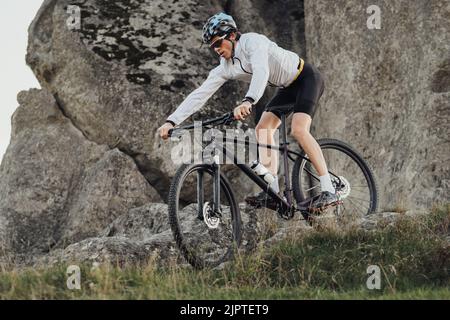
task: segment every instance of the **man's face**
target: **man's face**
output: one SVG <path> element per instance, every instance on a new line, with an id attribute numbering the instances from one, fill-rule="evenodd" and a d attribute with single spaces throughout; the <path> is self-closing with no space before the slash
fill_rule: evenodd
<path id="1" fill-rule="evenodd" d="M 229 40 L 225 40 L 223 36 L 219 37 L 220 36 L 214 36 L 211 42 L 210 46 L 217 54 L 226 59 L 230 59 L 232 55 L 232 44 Z M 230 40 L 234 40 L 235 38 L 235 33 L 232 33 L 229 38 Z"/>

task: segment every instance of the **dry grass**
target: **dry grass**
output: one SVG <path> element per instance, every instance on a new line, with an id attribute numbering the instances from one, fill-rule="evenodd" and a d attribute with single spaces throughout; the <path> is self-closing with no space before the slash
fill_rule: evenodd
<path id="1" fill-rule="evenodd" d="M 219 270 L 209 270 L 197 271 L 177 265 L 160 268 L 150 261 L 146 268 L 105 266 L 94 268 L 86 265 L 81 267 L 81 290 L 69 290 L 66 286 L 66 266 L 62 265 L 54 268 L 37 270 L 5 271 L 0 274 L 0 298 L 5 299 L 306 299 L 450 299 L 450 249 L 449 245 L 450 225 L 450 205 L 446 205 L 427 215 L 414 218 L 402 217 L 393 225 L 387 223 L 375 231 L 367 232 L 351 228 L 347 230 L 332 228 L 300 233 L 291 233 L 286 239 L 267 250 L 261 247 L 250 255 L 237 255 L 236 260 Z M 381 271 L 381 290 L 367 290 L 366 283 L 368 277 L 367 270 L 368 265 L 378 265 Z M 260 227 L 266 231 L 267 235 L 274 234 L 276 222 L 269 219 L 261 223 Z"/>

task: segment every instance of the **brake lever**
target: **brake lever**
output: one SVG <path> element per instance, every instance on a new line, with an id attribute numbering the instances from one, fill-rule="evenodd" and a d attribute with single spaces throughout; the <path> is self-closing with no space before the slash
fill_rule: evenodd
<path id="1" fill-rule="evenodd" d="M 234 116 L 234 114 L 230 112 L 231 113 L 229 113 L 227 118 L 225 118 L 224 123 L 225 125 L 229 125 L 235 121 Z"/>
<path id="2" fill-rule="evenodd" d="M 171 141 L 178 142 L 182 141 L 181 140 L 181 136 L 172 136 L 172 135 L 176 129 L 177 128 L 171 128 L 173 129 L 169 129 L 168 133 L 168 137 L 169 137 Z"/>

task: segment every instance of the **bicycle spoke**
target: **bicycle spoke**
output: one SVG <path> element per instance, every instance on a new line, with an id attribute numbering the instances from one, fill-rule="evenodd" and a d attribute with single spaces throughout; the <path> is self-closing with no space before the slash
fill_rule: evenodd
<path id="1" fill-rule="evenodd" d="M 320 188 L 320 185 L 317 185 L 313 187 L 305 190 L 305 191 L 309 192 L 311 190 L 318 188 Z"/>
<path id="2" fill-rule="evenodd" d="M 349 145 L 340 141 L 332 139 L 320 139 L 318 142 L 322 150 L 332 182 L 336 189 L 342 196 L 342 204 L 338 205 L 335 213 L 340 216 L 343 215 L 366 215 L 376 210 L 378 201 L 376 183 L 371 169 L 364 159 Z M 319 184 L 311 183 L 311 177 L 319 174 L 310 168 L 307 161 L 300 156 L 295 161 L 292 173 L 292 177 L 294 194 L 298 203 L 308 203 L 308 201 L 312 201 L 321 189 Z M 309 217 L 304 213 L 302 213 L 307 221 Z"/>
<path id="3" fill-rule="evenodd" d="M 362 186 L 361 184 L 361 186 L 355 185 L 357 186 L 351 185 L 351 188 L 364 188 L 369 189 L 367 185 L 366 186 Z"/>
<path id="4" fill-rule="evenodd" d="M 361 206 L 357 204 L 356 204 L 351 200 L 348 198 L 344 199 L 347 200 L 351 202 L 355 207 L 359 208 Z M 369 207 L 362 206 L 366 209 L 368 209 L 365 211 L 368 211 Z"/>
<path id="5" fill-rule="evenodd" d="M 356 195 L 354 194 L 361 196 L 370 196 L 367 192 L 357 191 L 359 190 L 354 190 L 352 189 L 350 193 L 350 195 Z"/>
<path id="6" fill-rule="evenodd" d="M 369 201 L 370 203 L 370 199 L 365 199 L 356 197 L 352 195 L 349 195 L 348 198 L 356 199 L 360 201 L 366 202 Z"/>
<path id="7" fill-rule="evenodd" d="M 351 202 L 350 201 L 350 206 L 349 204 L 350 210 L 348 210 L 348 212 L 350 216 L 351 217 L 355 216 L 353 215 L 360 216 L 360 213 L 359 206 L 354 206 L 356 205 Z"/>
<path id="8" fill-rule="evenodd" d="M 356 189 L 351 186 L 350 187 L 352 191 L 353 193 L 353 191 L 361 193 L 366 193 L 366 195 L 369 191 L 368 187 L 367 189 L 366 187 L 365 190 L 360 190 L 363 188 L 356 188 Z"/>
<path id="9" fill-rule="evenodd" d="M 352 196 L 353 195 L 350 195 L 346 198 L 345 199 L 351 198 L 352 199 L 356 202 L 361 203 L 366 203 L 371 201 L 367 199 L 364 199 Z"/>
<path id="10" fill-rule="evenodd" d="M 360 213 L 356 210 L 354 206 L 350 205 L 349 206 L 345 206 L 343 211 L 342 212 L 341 219 L 352 219 L 356 216 L 360 216 Z"/>

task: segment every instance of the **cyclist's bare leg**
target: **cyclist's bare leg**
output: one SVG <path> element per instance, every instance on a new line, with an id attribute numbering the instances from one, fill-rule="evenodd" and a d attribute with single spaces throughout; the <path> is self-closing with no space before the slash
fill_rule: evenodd
<path id="1" fill-rule="evenodd" d="M 262 144 L 266 144 L 275 145 L 274 135 L 277 129 L 280 125 L 281 121 L 276 115 L 271 112 L 264 111 L 255 129 L 258 143 Z M 273 175 L 277 176 L 278 162 L 278 151 L 276 150 L 268 149 L 260 147 L 259 149 L 260 161 Z"/>
<path id="2" fill-rule="evenodd" d="M 328 172 L 326 163 L 321 149 L 319 145 L 315 139 L 310 133 L 310 127 L 312 120 L 311 116 L 305 113 L 297 112 L 293 116 L 291 128 L 291 133 L 294 137 L 299 143 L 311 161 L 314 167 L 320 176 L 326 175 Z"/>

